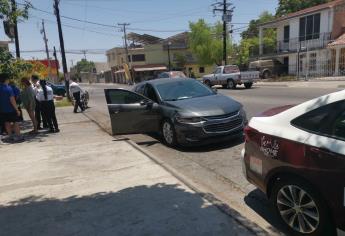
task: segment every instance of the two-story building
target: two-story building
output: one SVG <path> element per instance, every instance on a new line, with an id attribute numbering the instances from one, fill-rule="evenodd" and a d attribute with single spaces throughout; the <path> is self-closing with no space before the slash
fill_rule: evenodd
<path id="1" fill-rule="evenodd" d="M 288 68 L 289 74 L 301 76 L 334 76 L 345 75 L 345 0 L 337 0 L 309 8 L 278 18 L 273 21 L 259 25 L 259 56 L 255 59 L 277 59 Z M 265 47 L 263 40 L 264 30 L 268 28 L 275 28 L 277 35 L 277 43 L 274 49 Z"/>
<path id="2" fill-rule="evenodd" d="M 214 68 L 214 66 L 206 66 L 198 65 L 195 58 L 189 48 L 188 41 L 188 32 L 184 32 L 165 39 L 160 38 L 146 34 L 142 35 L 134 33 L 129 33 L 127 36 L 129 43 L 127 53 L 125 48 L 121 47 L 114 48 L 107 51 L 108 64 L 112 71 L 115 82 L 126 83 L 126 75 L 125 64 L 128 64 L 131 69 L 132 67 L 132 76 L 135 82 L 156 78 L 160 72 L 170 70 L 183 70 L 187 76 L 191 76 L 200 77 L 205 74 L 210 73 Z"/>

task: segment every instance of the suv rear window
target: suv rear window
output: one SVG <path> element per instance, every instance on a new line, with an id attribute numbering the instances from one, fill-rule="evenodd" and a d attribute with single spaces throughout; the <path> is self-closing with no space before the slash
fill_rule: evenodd
<path id="1" fill-rule="evenodd" d="M 303 130 L 318 134 L 327 136 L 331 135 L 332 130 L 331 132 L 330 128 L 333 127 L 335 120 L 344 110 L 345 101 L 341 101 L 326 105 L 311 111 L 291 121 L 292 125 Z"/>

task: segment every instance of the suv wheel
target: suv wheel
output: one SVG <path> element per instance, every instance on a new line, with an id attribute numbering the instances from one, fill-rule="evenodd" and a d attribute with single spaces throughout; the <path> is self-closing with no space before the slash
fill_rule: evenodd
<path id="1" fill-rule="evenodd" d="M 230 79 L 227 81 L 227 88 L 230 89 L 235 89 L 236 87 L 236 82 L 235 84 L 234 80 Z"/>
<path id="2" fill-rule="evenodd" d="M 307 183 L 299 179 L 290 178 L 288 179 L 281 179 L 274 185 L 270 199 L 274 207 L 275 212 L 280 220 L 286 227 L 290 235 L 303 236 L 308 235 L 312 236 L 321 235 L 333 235 L 335 228 L 333 227 L 328 208 L 319 194 Z"/>
<path id="3" fill-rule="evenodd" d="M 245 83 L 244 85 L 246 89 L 250 89 L 252 87 L 253 83 Z"/>
<path id="4" fill-rule="evenodd" d="M 168 146 L 173 147 L 177 145 L 176 139 L 176 135 L 175 130 L 173 125 L 170 121 L 166 120 L 164 120 L 162 124 L 161 132 L 163 137 L 164 141 Z"/>

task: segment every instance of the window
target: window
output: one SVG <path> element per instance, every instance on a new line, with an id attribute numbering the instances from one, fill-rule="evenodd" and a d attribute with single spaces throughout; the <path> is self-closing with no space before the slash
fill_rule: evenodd
<path id="1" fill-rule="evenodd" d="M 135 92 L 136 92 L 143 95 L 144 93 L 145 85 L 147 84 L 141 84 L 143 85 L 138 85 L 140 86 L 136 87 Z"/>
<path id="2" fill-rule="evenodd" d="M 205 73 L 205 68 L 203 67 L 199 67 L 199 73 Z"/>
<path id="3" fill-rule="evenodd" d="M 321 16 L 319 12 L 318 14 L 312 15 L 300 18 L 300 28 L 299 37 L 300 41 L 304 41 L 314 39 L 318 39 L 320 36 L 320 26 Z M 284 31 L 285 33 L 285 28 Z M 284 39 L 285 41 L 285 36 Z"/>
<path id="4" fill-rule="evenodd" d="M 133 104 L 140 103 L 143 99 L 143 97 L 135 93 L 125 90 L 109 90 L 107 96 L 107 103 L 110 104 Z"/>
<path id="5" fill-rule="evenodd" d="M 336 126 L 332 131 L 329 130 L 333 123 L 334 119 L 338 116 L 340 112 L 344 113 L 344 109 L 345 101 L 340 101 L 342 102 L 337 102 L 326 105 L 311 111 L 295 119 L 291 123 L 292 125 L 303 130 L 327 136 L 335 132 L 336 127 L 337 127 L 341 127 L 341 118 L 336 122 Z"/>
<path id="6" fill-rule="evenodd" d="M 240 71 L 239 69 L 238 66 L 227 66 L 225 67 L 224 68 L 224 74 L 228 74 L 241 72 Z"/>
<path id="7" fill-rule="evenodd" d="M 217 68 L 214 73 L 215 74 L 221 74 L 221 68 Z"/>
<path id="8" fill-rule="evenodd" d="M 335 121 L 332 126 L 332 129 L 330 130 L 330 134 L 335 137 L 345 141 L 345 111 L 343 111 L 340 115 Z"/>
<path id="9" fill-rule="evenodd" d="M 284 26 L 284 43 L 288 43 L 290 39 L 290 26 L 288 25 L 286 26 Z"/>
<path id="10" fill-rule="evenodd" d="M 316 71 L 317 67 L 317 54 L 315 53 L 311 53 L 309 56 L 309 70 L 312 71 Z"/>
<path id="11" fill-rule="evenodd" d="M 135 62 L 141 62 L 146 60 L 145 55 L 146 54 L 137 54 L 135 55 L 130 55 L 129 54 L 128 59 L 130 62 L 132 57 L 132 61 Z"/>
<path id="12" fill-rule="evenodd" d="M 156 93 L 154 89 L 151 85 L 147 84 L 147 86 L 145 88 L 144 95 L 148 98 L 157 103 L 158 103 L 158 99 Z"/>

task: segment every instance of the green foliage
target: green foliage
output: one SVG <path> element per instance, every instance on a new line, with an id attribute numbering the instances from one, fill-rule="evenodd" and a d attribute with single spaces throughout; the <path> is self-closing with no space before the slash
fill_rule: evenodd
<path id="1" fill-rule="evenodd" d="M 33 64 L 30 63 L 23 60 L 13 58 L 12 54 L 6 50 L 0 48 L 0 72 L 2 72 L 8 74 L 10 79 L 11 79 L 18 83 L 19 79 L 23 76 L 26 76 L 33 71 Z"/>
<path id="2" fill-rule="evenodd" d="M 248 29 L 242 32 L 241 35 L 242 39 L 246 39 L 258 37 L 259 35 L 259 30 L 258 25 L 260 24 L 274 20 L 275 18 L 272 14 L 267 11 L 263 11 L 265 12 L 262 12 L 258 19 L 251 20 L 249 24 Z M 272 35 L 272 32 L 266 32 L 266 35 Z"/>
<path id="3" fill-rule="evenodd" d="M 76 64 L 75 68 L 78 74 L 80 74 L 82 72 L 92 72 L 95 67 L 95 66 L 94 62 L 90 61 L 85 60 L 87 59 L 82 59 L 81 61 L 77 62 L 77 66 Z"/>
<path id="4" fill-rule="evenodd" d="M 276 13 L 277 16 L 283 16 L 294 12 L 318 5 L 332 1 L 333 0 L 279 0 L 278 7 Z"/>
<path id="5" fill-rule="evenodd" d="M 220 65 L 222 64 L 223 51 L 222 34 L 222 26 L 219 21 L 214 27 L 210 26 L 201 18 L 200 20 L 194 23 L 190 21 L 189 45 L 192 51 L 197 58 L 199 65 L 211 65 L 215 64 Z"/>
<path id="6" fill-rule="evenodd" d="M 20 21 L 28 19 L 29 15 L 29 9 L 33 7 L 29 1 L 25 1 L 24 3 L 17 6 L 16 11 L 12 11 L 12 7 L 11 0 L 0 0 L 0 19 L 7 20 L 11 23 L 13 23 L 16 21 L 14 20 Z"/>

